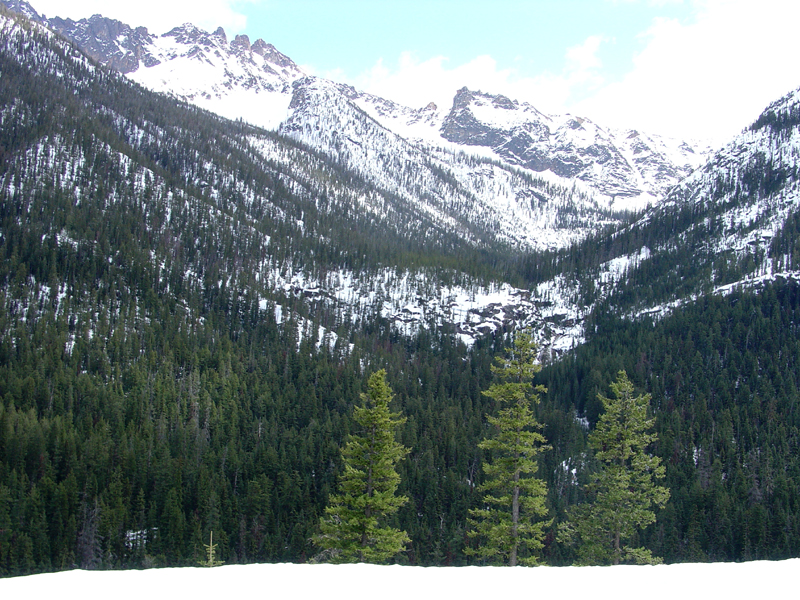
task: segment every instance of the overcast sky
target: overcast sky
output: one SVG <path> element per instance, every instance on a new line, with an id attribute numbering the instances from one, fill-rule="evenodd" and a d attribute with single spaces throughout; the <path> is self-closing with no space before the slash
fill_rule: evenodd
<path id="1" fill-rule="evenodd" d="M 800 85 L 800 53 L 797 45 L 800 4 L 797 0 L 218 0 L 141 0 L 110 3 L 106 0 L 30 0 L 36 10 L 49 16 L 78 19 L 99 13 L 160 34 L 186 21 L 212 31 L 221 25 L 230 36 L 241 33 L 270 42 L 309 72 L 343 82 L 413 107 L 421 107 L 432 101 L 448 107 L 457 88 L 465 86 L 526 101 L 549 113 L 571 112 L 607 125 L 636 128 L 675 137 L 693 137 L 723 143 L 755 119 L 766 105 Z"/>

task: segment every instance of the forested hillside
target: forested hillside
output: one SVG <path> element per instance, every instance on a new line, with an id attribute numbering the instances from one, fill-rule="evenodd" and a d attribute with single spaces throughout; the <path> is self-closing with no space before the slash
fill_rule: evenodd
<path id="1" fill-rule="evenodd" d="M 652 450 L 664 460 L 671 500 L 639 541 L 667 561 L 781 558 L 800 555 L 800 420 L 798 398 L 800 291 L 791 274 L 798 250 L 791 151 L 729 172 L 753 174 L 748 188 L 739 176 L 719 181 L 717 197 L 703 185 L 719 180 L 711 168 L 702 182 L 677 189 L 671 201 L 620 228 L 562 252 L 523 254 L 497 241 L 490 231 L 451 229 L 302 144 L 146 91 L 85 57 L 75 46 L 3 11 L 0 24 L 0 576 L 73 568 L 113 568 L 196 564 L 212 529 L 220 558 L 228 563 L 307 560 L 319 551 L 311 541 L 342 466 L 340 450 L 353 427 L 350 415 L 370 374 L 384 367 L 395 397 L 391 408 L 407 417 L 398 440 L 412 451 L 399 466 L 402 494 L 410 498 L 395 520 L 412 541 L 399 561 L 423 565 L 467 564 L 467 516 L 478 504 L 484 454 L 478 447 L 496 405 L 482 393 L 494 381 L 490 365 L 508 346 L 516 322 L 500 319 L 467 347 L 453 322 L 433 319 L 409 330 L 387 314 L 377 280 L 391 273 L 422 273 L 424 286 L 406 292 L 417 297 L 459 284 L 468 290 L 507 282 L 530 289 L 559 280 L 572 295 L 560 298 L 586 311 L 585 343 L 545 366 L 535 381 L 549 388 L 534 412 L 552 449 L 540 457 L 553 524 L 545 539 L 543 560 L 564 565 L 575 557 L 554 538 L 568 507 L 584 499 L 582 484 L 597 467 L 585 439 L 611 381 L 624 368 L 638 389 L 651 392 L 659 442 Z M 775 222 L 775 234 L 740 248 L 710 241 L 764 229 L 730 211 L 754 205 Z M 752 134 L 788 140 L 797 130 L 796 114 L 776 103 L 754 126 Z M 351 299 L 293 283 L 300 274 L 312 283 L 344 273 L 364 284 Z M 601 276 L 609 261 L 636 254 L 642 258 L 610 283 Z M 530 293 L 530 304 L 537 310 L 551 302 Z M 558 324 L 540 320 L 542 332 Z M 719 288 L 745 280 L 736 290 Z"/>
<path id="2" fill-rule="evenodd" d="M 480 254 L 446 231 L 414 243 L 349 207 L 345 200 L 360 193 L 358 179 L 292 142 L 149 93 L 94 65 L 74 48 L 21 22 L 4 28 L 2 43 L 2 275 L 2 454 L 0 530 L 4 574 L 69 567 L 174 564 L 192 560 L 203 533 L 215 528 L 225 560 L 300 560 L 312 550 L 309 541 L 337 469 L 339 448 L 349 429 L 347 415 L 372 364 L 394 364 L 394 377 L 406 370 L 409 391 L 392 381 L 410 419 L 406 432 L 422 466 L 408 469 L 420 492 L 419 556 L 431 555 L 433 527 L 470 489 L 461 475 L 475 459 L 473 442 L 453 447 L 442 474 L 435 474 L 443 430 L 452 445 L 465 409 L 479 426 L 490 355 L 468 359 L 449 334 L 404 340 L 370 305 L 346 320 L 324 303 L 277 287 L 268 279 L 299 266 L 311 273 L 344 267 L 364 273 L 384 266 L 455 264 L 486 270 Z M 247 142 L 254 138 L 291 157 L 292 172 L 262 159 Z M 453 400 L 462 386 L 470 386 L 470 399 Z M 328 210 L 323 189 L 342 205 Z M 428 510 L 428 501 L 446 508 Z"/>

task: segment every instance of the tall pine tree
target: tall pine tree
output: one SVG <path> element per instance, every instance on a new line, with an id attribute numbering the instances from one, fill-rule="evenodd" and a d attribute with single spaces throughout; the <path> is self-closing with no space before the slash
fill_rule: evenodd
<path id="1" fill-rule="evenodd" d="M 659 458 L 648 454 L 647 447 L 658 439 L 652 431 L 655 419 L 647 417 L 650 399 L 650 394 L 634 396 L 634 389 L 625 371 L 620 371 L 617 380 L 610 385 L 614 398 L 597 395 L 604 408 L 595 430 L 589 436 L 589 442 L 602 466 L 586 490 L 593 499 L 591 503 L 576 506 L 570 512 L 568 522 L 562 526 L 559 537 L 561 541 L 577 545 L 578 564 L 589 565 L 618 564 L 623 561 L 641 564 L 658 564 L 662 559 L 652 556 L 651 551 L 642 547 L 634 548 L 626 544 L 640 530 L 656 521 L 653 506 L 663 507 L 669 498 L 669 489 L 656 485 L 655 480 L 665 478 L 665 469 Z"/>
<path id="2" fill-rule="evenodd" d="M 479 540 L 478 548 L 466 548 L 467 554 L 479 556 L 493 563 L 506 563 L 511 566 L 519 564 L 537 565 L 539 551 L 543 548 L 544 528 L 552 521 L 543 521 L 548 512 L 545 501 L 547 493 L 544 481 L 534 477 L 538 469 L 537 455 L 546 449 L 544 436 L 540 432 L 542 426 L 535 420 L 530 402 L 539 403 L 539 392 L 547 392 L 542 385 L 533 387 L 532 378 L 541 368 L 535 361 L 537 347 L 529 333 L 522 333 L 515 339 L 513 351 L 506 360 L 499 359 L 492 367 L 494 373 L 501 381 L 494 383 L 483 393 L 494 400 L 501 407 L 497 415 L 487 417 L 488 422 L 495 427 L 496 435 L 478 444 L 491 457 L 482 466 L 487 479 L 479 488 L 484 494 L 482 508 L 470 510 L 469 523 L 471 527 L 468 535 Z"/>
<path id="3" fill-rule="evenodd" d="M 396 429 L 405 422 L 405 418 L 389 410 L 392 392 L 385 379 L 386 371 L 380 370 L 369 377 L 367 394 L 361 394 L 362 406 L 354 408 L 354 418 L 360 433 L 351 436 L 343 451 L 344 471 L 339 480 L 339 493 L 331 497 L 320 524 L 321 534 L 314 539 L 323 550 L 322 557 L 336 563 L 360 562 L 383 563 L 404 550 L 410 539 L 406 533 L 385 524 L 386 517 L 393 514 L 408 501 L 408 497 L 395 495 L 401 478 L 395 469 L 397 463 L 408 454 L 409 450 L 395 440 Z"/>

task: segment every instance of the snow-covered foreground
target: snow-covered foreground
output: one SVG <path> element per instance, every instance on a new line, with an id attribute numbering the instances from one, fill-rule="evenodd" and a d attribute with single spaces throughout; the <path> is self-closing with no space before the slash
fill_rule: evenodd
<path id="1" fill-rule="evenodd" d="M 49 598 L 90 600 L 111 598 L 137 600 L 247 597 L 252 598 L 316 598 L 330 600 L 455 598 L 488 600 L 500 598 L 565 598 L 675 600 L 723 598 L 727 600 L 761 598 L 795 597 L 800 569 L 800 559 L 769 562 L 689 564 L 659 566 L 501 568 L 495 567 L 432 568 L 364 565 L 305 565 L 285 564 L 235 565 L 212 568 L 177 568 L 136 571 L 75 571 L 0 579 L 0 598 Z"/>

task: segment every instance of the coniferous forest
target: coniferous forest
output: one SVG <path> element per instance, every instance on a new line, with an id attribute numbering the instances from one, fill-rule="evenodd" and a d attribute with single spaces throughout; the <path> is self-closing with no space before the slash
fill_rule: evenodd
<path id="1" fill-rule="evenodd" d="M 729 283 L 764 258 L 754 255 L 699 257 L 693 245 L 713 230 L 713 209 L 663 208 L 664 225 L 600 235 L 562 253 L 515 254 L 485 238 L 473 245 L 416 215 L 398 215 L 394 227 L 352 209 L 354 196 L 376 193 L 353 172 L 289 139 L 224 119 L 139 87 L 88 59 L 74 46 L 18 20 L 0 35 L 0 577 L 81 567 L 107 569 L 191 565 L 204 558 L 211 530 L 220 562 L 306 562 L 321 552 L 314 540 L 343 470 L 342 449 L 358 431 L 353 416 L 373 374 L 383 369 L 393 396 L 388 408 L 402 416 L 396 441 L 410 451 L 397 465 L 400 495 L 409 498 L 387 521 L 411 540 L 394 561 L 414 565 L 489 564 L 475 549 L 468 516 L 483 507 L 484 464 L 496 458 L 485 442 L 501 406 L 484 392 L 499 381 L 491 366 L 514 346 L 513 326 L 487 334 L 468 349 L 448 327 L 423 327 L 410 335 L 398 330 L 375 302 L 344 311 L 328 301 L 270 285 L 263 273 L 294 268 L 316 274 L 348 268 L 366 278 L 386 268 L 440 273 L 442 286 L 457 272 L 479 281 L 494 279 L 530 286 L 558 273 L 579 283 L 581 303 L 594 301 L 593 269 L 639 237 L 667 236 L 692 222 L 708 226 L 621 282 L 618 303 L 662 298 L 675 290 L 675 277 L 689 287 L 713 272 L 713 283 Z M 601 466 L 589 441 L 617 375 L 625 370 L 637 394 L 649 394 L 655 438 L 648 451 L 659 458 L 670 499 L 630 542 L 669 562 L 776 559 L 800 556 L 800 287 L 794 279 L 776 279 L 725 294 L 698 294 L 663 316 L 628 318 L 608 302 L 599 302 L 587 321 L 585 342 L 556 359 L 545 358 L 531 384 L 547 388 L 530 408 L 547 445 L 536 457 L 548 512 L 538 561 L 559 566 L 578 561 L 579 552 L 556 535 L 573 508 L 587 502 L 587 485 Z M 776 260 L 793 260 L 799 240 L 796 211 L 772 241 Z M 772 194 L 797 175 L 783 171 L 742 194 Z M 257 141 L 292 161 L 268 161 L 254 149 Z M 766 117 L 755 126 L 788 128 L 792 123 Z"/>

